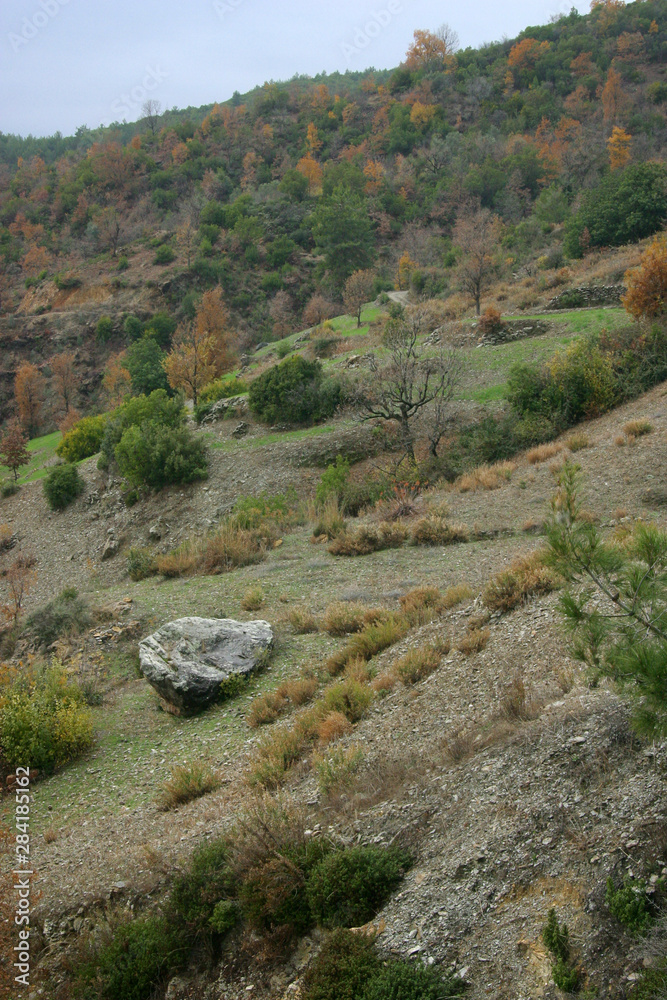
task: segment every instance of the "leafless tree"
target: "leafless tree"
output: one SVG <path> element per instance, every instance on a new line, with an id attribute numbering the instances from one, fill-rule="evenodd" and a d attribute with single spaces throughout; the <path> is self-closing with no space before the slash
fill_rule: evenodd
<path id="1" fill-rule="evenodd" d="M 146 120 L 152 135 L 155 135 L 160 116 L 162 111 L 162 107 L 159 101 L 152 99 L 147 99 L 142 106 L 142 115 Z"/>
<path id="2" fill-rule="evenodd" d="M 384 341 L 389 353 L 389 361 L 381 365 L 375 357 L 371 362 L 369 374 L 358 384 L 356 397 L 363 419 L 378 419 L 397 422 L 402 444 L 410 462 L 415 464 L 415 450 L 416 418 L 421 415 L 426 420 L 431 453 L 435 455 L 446 426 L 446 409 L 460 377 L 460 362 L 457 354 L 450 350 L 430 352 L 418 343 L 425 327 L 425 314 L 418 306 L 399 318 L 390 320 L 385 331 Z"/>
<path id="3" fill-rule="evenodd" d="M 454 232 L 453 243 L 463 254 L 457 269 L 457 274 L 460 287 L 473 298 L 477 316 L 481 314 L 481 298 L 484 291 L 489 285 L 496 270 L 496 253 L 499 234 L 499 220 L 487 209 L 480 209 L 474 212 L 461 215 L 457 221 Z"/>

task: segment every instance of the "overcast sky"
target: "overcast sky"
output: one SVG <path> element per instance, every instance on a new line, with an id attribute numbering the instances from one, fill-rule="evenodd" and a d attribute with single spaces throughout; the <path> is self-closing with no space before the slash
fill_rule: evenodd
<path id="1" fill-rule="evenodd" d="M 0 0 L 0 131 L 25 135 L 72 134 L 79 125 L 94 127 L 116 121 L 135 121 L 147 96 L 159 100 L 164 108 L 195 106 L 228 99 L 236 89 L 242 93 L 268 80 L 285 80 L 297 74 L 394 67 L 402 60 L 415 28 L 435 29 L 446 20 L 458 34 L 463 47 L 514 36 L 526 26 L 547 22 L 552 15 L 569 12 L 572 0 L 481 0 L 463 5 L 447 0 L 287 0 Z M 588 10 L 589 3 L 576 0 L 579 11 Z"/>

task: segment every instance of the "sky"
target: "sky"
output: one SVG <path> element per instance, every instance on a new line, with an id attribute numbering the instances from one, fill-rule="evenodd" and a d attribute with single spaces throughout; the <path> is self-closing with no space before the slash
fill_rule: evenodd
<path id="1" fill-rule="evenodd" d="M 139 119 L 145 99 L 158 100 L 163 108 L 198 106 L 228 99 L 236 91 L 245 92 L 269 80 L 288 80 L 296 74 L 395 67 L 402 61 L 416 28 L 436 29 L 445 21 L 457 32 L 463 48 L 512 37 L 529 25 L 542 24 L 574 7 L 585 13 L 590 4 L 577 0 L 482 0 L 462 5 L 451 0 L 289 0 L 0 0 L 0 132 L 40 136 L 59 132 L 70 136 L 81 124 L 90 127 Z"/>

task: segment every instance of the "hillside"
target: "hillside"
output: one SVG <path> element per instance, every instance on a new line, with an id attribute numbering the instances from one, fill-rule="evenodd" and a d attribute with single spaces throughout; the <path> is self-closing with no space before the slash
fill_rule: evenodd
<path id="1" fill-rule="evenodd" d="M 667 555 L 667 170 L 665 135 L 667 0 L 600 0 L 586 17 L 573 12 L 478 50 L 459 50 L 451 30 L 419 31 L 398 69 L 274 82 L 222 105 L 174 110 L 68 138 L 0 136 L 0 534 L 0 996 L 28 1000 L 407 1000 L 662 999 L 667 995 L 666 580 Z M 268 623 L 274 639 L 246 673 L 217 680 L 209 703 L 191 715 L 148 679 L 145 638 L 186 617 Z M 30 842 L 30 942 L 16 947 L 16 858 Z M 212 667 L 217 650 L 197 631 L 171 653 Z M 13 982 L 14 951 L 30 948 L 30 985 Z"/>

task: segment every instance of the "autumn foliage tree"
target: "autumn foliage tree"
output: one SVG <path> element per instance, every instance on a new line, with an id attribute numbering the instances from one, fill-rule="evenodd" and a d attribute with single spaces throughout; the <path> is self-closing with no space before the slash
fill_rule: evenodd
<path id="1" fill-rule="evenodd" d="M 654 319 L 665 314 L 667 310 L 667 244 L 663 238 L 656 238 L 643 254 L 638 268 L 628 271 L 625 276 L 627 291 L 622 301 L 627 311 L 636 319 Z"/>
<path id="2" fill-rule="evenodd" d="M 229 315 L 223 300 L 223 289 L 219 286 L 204 293 L 196 311 L 196 325 L 201 334 L 210 337 L 212 341 L 212 361 L 216 369 L 215 373 L 216 377 L 233 367 L 234 359 L 234 353 L 231 343 L 231 331 L 229 325 Z"/>
<path id="3" fill-rule="evenodd" d="M 437 31 L 433 32 L 426 30 L 415 30 L 412 43 L 406 55 L 406 67 L 412 71 L 418 70 L 432 65 L 449 66 L 453 64 L 453 56 L 458 47 L 459 41 L 457 34 L 449 25 L 443 24 Z"/>
<path id="4" fill-rule="evenodd" d="M 19 366 L 15 376 L 14 391 L 19 420 L 29 435 L 33 436 L 38 428 L 44 400 L 45 379 L 36 364 L 25 362 Z"/>
<path id="5" fill-rule="evenodd" d="M 127 353 L 123 351 L 110 357 L 105 367 L 102 383 L 103 392 L 108 404 L 112 408 L 119 407 L 131 393 L 131 375 L 123 363 Z"/>
<path id="6" fill-rule="evenodd" d="M 610 168 L 612 171 L 621 169 L 629 164 L 631 160 L 631 154 L 632 136 L 624 129 L 615 125 L 607 143 L 610 159 Z"/>
<path id="7" fill-rule="evenodd" d="M 346 281 L 343 292 L 343 299 L 346 310 L 357 318 L 357 328 L 361 328 L 361 314 L 364 304 L 370 300 L 373 290 L 374 272 L 369 269 L 355 271 Z"/>
<path id="8" fill-rule="evenodd" d="M 173 389 L 183 390 L 187 398 L 192 399 L 196 407 L 201 390 L 216 377 L 216 366 L 213 360 L 213 337 L 200 327 L 195 320 L 180 326 L 177 331 L 172 349 L 165 359 L 164 366 L 169 384 Z"/>
<path id="9" fill-rule="evenodd" d="M 64 352 L 53 357 L 50 362 L 53 378 L 53 384 L 60 413 L 66 416 L 72 408 L 75 399 L 77 382 L 75 367 L 75 355 L 71 352 Z"/>
<path id="10" fill-rule="evenodd" d="M 14 481 L 18 481 L 18 470 L 22 467 L 29 464 L 31 457 L 27 447 L 28 442 L 20 422 L 15 418 L 9 422 L 7 427 L 0 440 L 0 458 L 3 464 L 13 472 Z"/>

